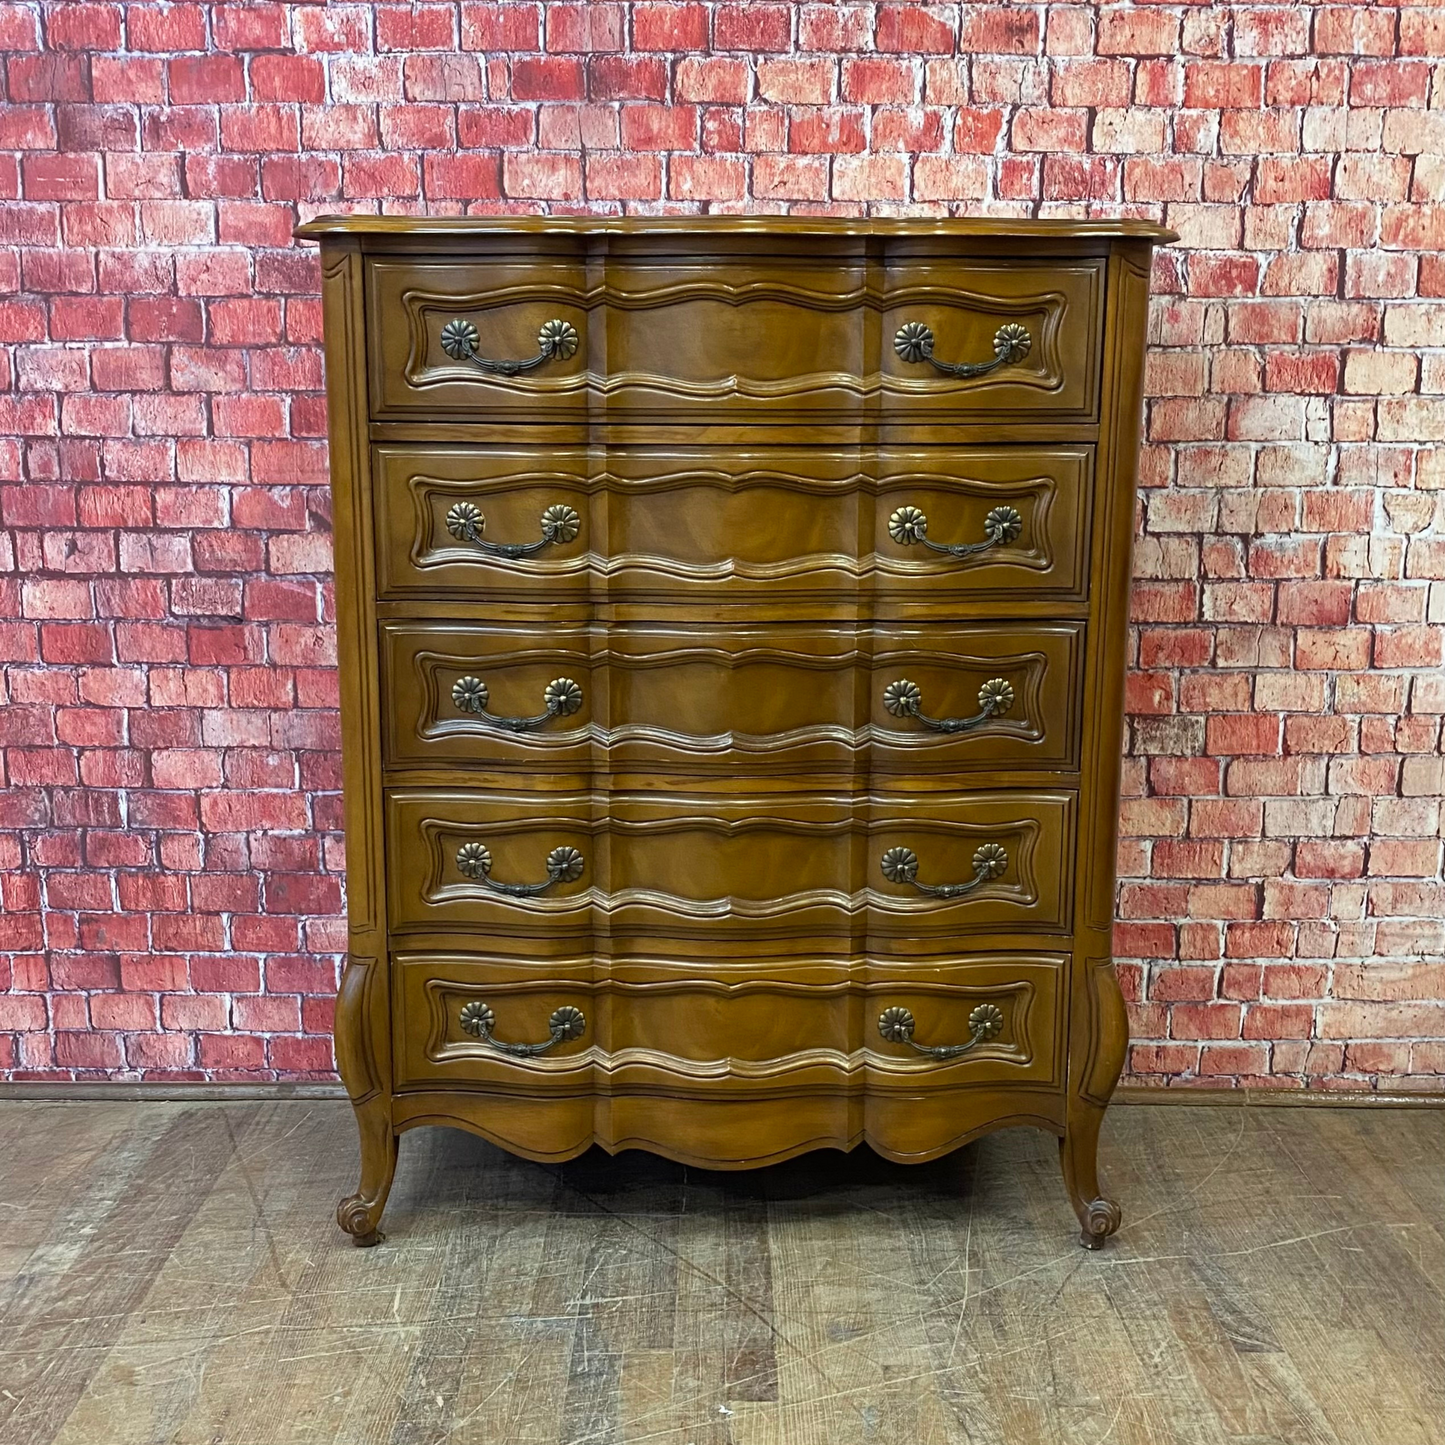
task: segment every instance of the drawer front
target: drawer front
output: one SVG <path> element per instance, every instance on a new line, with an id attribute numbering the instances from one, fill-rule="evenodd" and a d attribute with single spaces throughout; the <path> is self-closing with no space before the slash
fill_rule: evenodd
<path id="1" fill-rule="evenodd" d="M 485 262 L 370 259 L 367 268 L 372 412 L 382 420 L 421 413 L 481 421 L 616 419 L 637 422 L 848 418 L 881 412 L 889 420 L 964 420 L 981 415 L 1090 419 L 1097 408 L 1103 263 L 898 259 L 871 280 L 865 262 L 793 258 L 720 264 L 716 257 L 586 260 L 580 254 Z"/>
<path id="2" fill-rule="evenodd" d="M 1077 701 L 1083 650 L 1083 623 L 944 627 L 833 628 L 787 624 L 698 627 L 556 625 L 539 615 L 536 624 L 503 626 L 455 622 L 389 622 L 381 626 L 387 762 L 396 767 L 470 765 L 538 771 L 619 770 L 762 775 L 864 769 L 878 774 L 1018 768 L 1068 770 L 1077 766 Z"/>
<path id="3" fill-rule="evenodd" d="M 538 969 L 487 955 L 405 953 L 394 959 L 396 1088 L 403 1089 L 455 1084 L 524 1092 L 609 1092 L 630 1087 L 705 1092 L 852 1085 L 891 1092 L 961 1084 L 1061 1084 L 1063 958 L 1044 955 L 982 956 L 965 964 L 902 965 L 866 959 L 840 965 L 820 962 L 766 972 L 756 966 L 717 965 L 704 976 L 660 960 L 569 958 Z"/>
<path id="4" fill-rule="evenodd" d="M 595 940 L 641 938 L 768 940 L 903 953 L 954 948 L 961 937 L 1064 932 L 1069 926 L 1064 880 L 1073 850 L 1073 794 L 1060 791 L 1016 790 L 910 796 L 799 794 L 696 796 L 619 791 L 611 794 L 487 793 L 398 789 L 386 794 L 390 920 L 393 933 Z"/>
<path id="5" fill-rule="evenodd" d="M 1080 601 L 1085 597 L 1093 449 L 1086 446 L 965 448 L 652 448 L 386 447 L 375 447 L 378 588 L 382 598 L 565 602 L 671 598 L 740 601 L 761 597 L 877 596 L 952 602 L 1003 600 Z"/>

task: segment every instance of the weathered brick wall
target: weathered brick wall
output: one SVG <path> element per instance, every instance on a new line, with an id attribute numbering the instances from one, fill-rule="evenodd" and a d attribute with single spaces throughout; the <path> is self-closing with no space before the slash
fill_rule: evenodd
<path id="1" fill-rule="evenodd" d="M 1445 607 L 1445 286 L 1445 8 L 1350 5 L 535 3 L 139 4 L 0 2 L 5 102 L 0 119 L 0 662 L 4 671 L 0 1066 L 22 1077 L 108 1073 L 234 1078 L 325 1074 L 329 1009 L 344 932 L 316 258 L 289 240 L 294 221 L 321 211 L 725 210 L 1056 215 L 1128 212 L 1167 220 L 1184 240 L 1158 262 L 1117 939 L 1134 1014 L 1137 1077 L 1341 1087 L 1439 1087 L 1445 1067 L 1440 725 Z"/>

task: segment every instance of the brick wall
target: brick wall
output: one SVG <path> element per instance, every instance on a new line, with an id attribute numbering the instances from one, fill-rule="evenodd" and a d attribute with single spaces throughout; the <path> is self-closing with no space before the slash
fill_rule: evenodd
<path id="1" fill-rule="evenodd" d="M 1445 460 L 1445 8 L 1350 5 L 573 3 L 0 3 L 0 659 L 4 687 L 0 1067 L 19 1077 L 109 1074 L 226 1078 L 318 1076 L 331 1068 L 327 1031 L 344 925 L 316 257 L 289 240 L 294 221 L 322 211 L 696 210 L 1152 216 L 1184 235 L 1157 267 L 1117 940 L 1134 1016 L 1136 1077 L 1348 1088 L 1441 1087 L 1445 1064 L 1440 718 L 1445 708 Z"/>

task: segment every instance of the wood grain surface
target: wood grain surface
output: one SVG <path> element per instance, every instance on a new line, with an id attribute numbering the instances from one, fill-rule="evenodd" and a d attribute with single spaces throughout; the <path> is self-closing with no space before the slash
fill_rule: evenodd
<path id="1" fill-rule="evenodd" d="M 1098 406 L 1098 356 L 1104 265 L 1096 256 L 1055 263 L 1018 255 L 969 262 L 953 255 L 907 257 L 895 248 L 882 258 L 862 239 L 804 239 L 771 237 L 756 257 L 736 252 L 720 268 L 718 254 L 689 237 L 673 242 L 672 254 L 642 254 L 584 237 L 543 250 L 523 236 L 477 236 L 465 254 L 437 259 L 374 257 L 367 264 L 371 410 L 376 419 L 450 414 L 479 422 L 581 420 L 600 406 L 619 419 L 770 422 L 856 417 L 866 410 L 912 423 L 976 412 L 1087 421 Z M 946 380 L 895 352 L 891 341 L 898 327 L 913 323 L 933 329 L 940 359 L 956 363 L 987 362 L 1000 325 L 1025 325 L 1034 339 L 1026 359 L 996 375 Z M 475 328 L 475 353 L 491 362 L 524 362 L 537 354 L 539 327 L 552 319 L 573 329 L 578 345 L 543 369 L 518 376 L 486 374 L 443 350 L 443 327 L 458 322 Z"/>
<path id="2" fill-rule="evenodd" d="M 349 862 L 356 875 L 350 956 L 336 1006 L 337 1059 L 360 1125 L 362 1176 L 336 1217 L 359 1244 L 376 1244 L 403 1131 L 448 1121 L 541 1162 L 644 1145 L 680 1163 L 740 1169 L 863 1142 L 895 1161 L 931 1159 L 992 1129 L 1028 1120 L 1058 1136 L 1063 1183 L 1090 1249 L 1117 1229 L 1121 1211 L 1097 1175 L 1097 1134 L 1126 1050 L 1126 1021 L 1109 942 L 1129 566 L 1152 232 L 1061 224 L 984 238 L 970 227 L 541 227 L 503 222 L 455 230 L 320 226 L 331 403 Z M 678 976 L 646 982 L 607 975 L 619 960 L 677 964 Z M 833 969 L 824 995 L 798 968 Z"/>
<path id="3" fill-rule="evenodd" d="M 960 615 L 1047 615 L 1060 610 L 1086 616 L 1093 446 L 1042 442 L 1023 447 L 861 443 L 854 438 L 825 445 L 777 445 L 772 429 L 734 429 L 733 444 L 695 445 L 621 442 L 596 434 L 582 447 L 565 429 L 556 442 L 519 446 L 378 443 L 370 449 L 377 513 L 378 588 L 382 600 L 546 604 L 690 603 L 710 610 L 774 604 L 806 617 L 821 606 L 857 616 L 897 614 L 906 609 L 951 621 Z M 577 536 L 545 546 L 523 566 L 489 554 L 448 530 L 447 515 L 460 504 L 479 511 L 483 539 L 501 544 L 536 542 L 547 507 L 570 506 L 578 515 Z M 923 511 L 930 539 L 951 545 L 984 543 L 990 512 L 1004 506 L 1018 512 L 1018 532 L 963 560 L 893 538 L 888 521 L 903 506 Z"/>
<path id="4" fill-rule="evenodd" d="M 979 1445 L 1438 1445 L 1445 1432 L 1445 1117 L 1436 1111 L 1134 1107 L 1109 1113 L 1102 1160 L 1132 1207 L 1110 1252 L 1085 1254 L 1068 1237 L 1050 1138 L 1031 1129 L 1001 1132 L 933 1164 L 895 1167 L 867 1154 L 822 1153 L 748 1174 L 713 1174 L 637 1153 L 552 1166 L 520 1160 L 458 1130 L 409 1133 L 382 1248 L 357 1252 L 315 1206 L 355 1177 L 354 1127 L 343 1101 L 262 1104 L 10 1103 L 0 1110 L 0 1192 L 7 1222 L 0 1254 L 0 1438 L 8 1445 Z"/>

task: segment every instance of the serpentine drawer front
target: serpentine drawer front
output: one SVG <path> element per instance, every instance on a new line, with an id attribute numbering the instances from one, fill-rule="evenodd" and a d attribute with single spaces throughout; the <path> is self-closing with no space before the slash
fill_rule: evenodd
<path id="1" fill-rule="evenodd" d="M 859 627 L 788 624 L 719 627 L 699 626 L 554 624 L 536 623 L 387 622 L 380 628 L 388 761 L 397 767 L 450 765 L 568 773 L 594 768 L 644 772 L 787 775 L 802 771 L 852 776 L 861 765 L 875 776 L 946 771 L 995 774 L 1009 769 L 1070 771 L 1076 764 L 1078 675 L 1085 643 L 1083 623 Z"/>
<path id="2" fill-rule="evenodd" d="M 376 259 L 367 266 L 366 287 L 372 331 L 371 396 L 377 419 L 419 412 L 496 420 L 567 420 L 599 408 L 629 420 L 855 416 L 871 406 L 892 417 L 922 420 L 979 411 L 1089 418 L 1097 405 L 1103 269 L 1101 261 L 898 260 L 880 267 L 861 257 L 843 266 L 773 242 L 766 258 L 739 257 L 729 266 L 668 256 L 610 256 L 589 265 L 585 238 L 547 258 L 498 255 L 482 264 L 416 259 Z"/>
<path id="3" fill-rule="evenodd" d="M 378 584 L 382 598 L 583 603 L 601 600 L 671 598 L 714 603 L 725 586 L 729 600 L 832 596 L 856 603 L 873 597 L 989 604 L 992 611 L 1085 601 L 1093 448 L 1087 444 L 998 448 L 655 448 L 628 444 L 601 449 L 377 446 Z"/>
<path id="4" fill-rule="evenodd" d="M 544 969 L 474 954 L 399 954 L 398 1088 L 424 1090 L 452 1084 L 530 1094 L 657 1088 L 704 1097 L 718 1091 L 744 1094 L 761 1084 L 902 1091 L 937 1085 L 1062 1084 L 1059 1010 L 1066 963 L 1059 955 L 1008 955 L 906 968 L 865 958 L 841 963 L 802 961 L 783 976 L 761 964 L 734 966 L 707 975 L 654 958 L 618 957 L 601 973 L 590 957 L 557 959 Z"/>
<path id="5" fill-rule="evenodd" d="M 386 819 L 392 933 L 466 938 L 540 935 L 596 948 L 607 937 L 689 938 L 774 941 L 784 953 L 857 938 L 874 949 L 945 952 L 967 937 L 1059 933 L 1068 926 L 1063 884 L 1072 852 L 1073 794 L 1062 790 L 935 793 L 919 800 L 887 795 L 718 795 L 449 792 L 399 790 L 387 794 Z"/>
<path id="6" fill-rule="evenodd" d="M 336 1217 L 359 1244 L 376 1244 L 402 1132 L 444 1121 L 539 1161 L 640 1146 L 704 1167 L 738 1168 L 865 1142 L 896 1161 L 933 1158 L 1003 1124 L 1053 1130 L 1083 1244 L 1097 1248 L 1121 1218 L 1097 1179 L 1096 1138 L 1128 1041 L 1110 954 L 1127 612 L 1148 272 L 1162 229 L 1140 222 L 731 218 L 319 219 L 299 231 L 321 240 L 341 665 L 350 950 L 336 1005 L 336 1055 L 361 1130 L 361 1180 Z"/>

